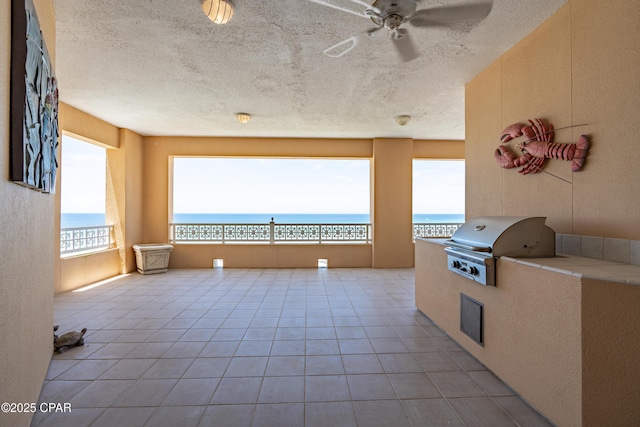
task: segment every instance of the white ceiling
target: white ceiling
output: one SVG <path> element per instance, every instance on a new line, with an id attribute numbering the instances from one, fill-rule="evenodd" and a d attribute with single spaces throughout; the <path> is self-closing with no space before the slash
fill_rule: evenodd
<path id="1" fill-rule="evenodd" d="M 383 30 L 363 41 L 342 58 L 330 58 L 322 51 L 373 26 L 369 20 L 306 0 L 235 0 L 235 17 L 226 25 L 214 25 L 203 13 L 199 0 L 53 0 L 57 24 L 56 69 L 62 101 L 115 125 L 148 135 L 361 138 L 386 137 L 408 137 L 418 139 L 464 139 L 464 85 L 482 70 L 556 11 L 567 0 L 495 0 L 490 16 L 469 32 L 447 28 L 407 28 L 421 56 L 411 62 L 400 62 Z M 421 0 L 418 9 L 444 5 L 469 4 L 475 0 Z M 401 114 L 411 114 L 412 121 L 405 127 L 398 126 L 392 118 Z M 254 116 L 250 123 L 242 125 L 235 120 L 236 112 L 246 112 Z M 361 10 L 359 6 L 347 0 L 328 0 L 337 4 Z"/>

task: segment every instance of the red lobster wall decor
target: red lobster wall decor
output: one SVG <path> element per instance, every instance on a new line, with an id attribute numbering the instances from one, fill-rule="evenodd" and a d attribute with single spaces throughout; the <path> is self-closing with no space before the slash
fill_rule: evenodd
<path id="1" fill-rule="evenodd" d="M 552 124 L 546 125 L 542 119 L 535 118 L 535 122 L 529 119 L 530 126 L 520 123 L 512 124 L 504 129 L 501 135 L 501 145 L 494 151 L 494 156 L 499 166 L 506 169 L 522 167 L 518 172 L 524 175 L 541 172 L 547 159 L 551 158 L 571 161 L 571 170 L 576 173 L 583 167 L 589 146 L 589 140 L 587 135 L 581 135 L 575 144 L 553 143 L 554 129 Z M 523 142 L 515 145 L 522 152 L 522 156 L 516 156 L 506 144 L 512 139 L 524 135 L 528 139 Z"/>

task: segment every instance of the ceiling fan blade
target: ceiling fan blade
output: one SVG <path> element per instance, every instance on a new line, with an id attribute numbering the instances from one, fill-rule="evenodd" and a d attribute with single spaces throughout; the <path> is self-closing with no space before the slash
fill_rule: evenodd
<path id="1" fill-rule="evenodd" d="M 403 62 L 407 62 L 412 60 L 418 57 L 418 54 L 412 42 L 406 29 L 398 29 L 392 32 L 391 39 L 395 47 Z"/>
<path id="2" fill-rule="evenodd" d="M 409 21 L 410 24 L 417 27 L 436 26 L 452 26 L 456 24 L 467 23 L 478 23 L 483 20 L 488 16 L 492 9 L 493 1 L 485 2 L 481 3 L 464 5 L 450 6 L 446 6 L 424 9 L 417 11 Z"/>
<path id="3" fill-rule="evenodd" d="M 355 6 L 347 7 L 335 3 L 336 0 L 308 0 L 311 2 L 315 3 L 345 12 L 360 16 L 364 18 L 368 18 L 366 11 L 372 11 L 377 14 L 380 13 L 380 9 L 374 7 L 367 3 L 361 0 L 342 0 L 342 3 L 349 1 L 358 5 L 364 6 L 366 10 L 354 10 Z"/>
<path id="4" fill-rule="evenodd" d="M 358 41 L 359 36 L 353 36 L 323 51 L 327 56 L 335 58 L 343 56 L 355 47 Z"/>
<path id="5" fill-rule="evenodd" d="M 365 31 L 365 34 L 368 36 L 372 36 L 377 32 L 383 28 L 384 27 L 373 27 Z"/>
<path id="6" fill-rule="evenodd" d="M 363 12 L 360 12 L 344 7 L 331 3 L 325 0 L 307 0 L 324 6 L 325 6 L 339 10 L 345 12 L 359 16 L 367 18 L 369 17 Z M 355 2 L 358 3 L 360 2 Z"/>
<path id="7" fill-rule="evenodd" d="M 349 38 L 323 51 L 327 56 L 334 57 L 340 57 L 344 55 L 354 48 L 364 35 L 371 37 L 379 31 L 383 27 L 372 27 L 365 31 Z"/>
<path id="8" fill-rule="evenodd" d="M 354 3 L 359 4 L 363 6 L 367 9 L 369 9 L 373 11 L 377 14 L 380 14 L 381 12 L 379 9 L 373 6 L 371 6 L 373 5 L 362 0 L 349 0 L 352 1 Z"/>

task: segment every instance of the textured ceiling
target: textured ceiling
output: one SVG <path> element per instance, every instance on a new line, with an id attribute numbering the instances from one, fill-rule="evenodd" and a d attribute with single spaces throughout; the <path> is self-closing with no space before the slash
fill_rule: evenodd
<path id="1" fill-rule="evenodd" d="M 373 26 L 368 19 L 305 0 L 233 0 L 236 7 L 232 22 L 222 26 L 213 24 L 202 12 L 199 0 L 53 0 L 57 25 L 56 69 L 62 101 L 115 125 L 149 135 L 362 138 L 385 137 L 408 137 L 418 139 L 464 139 L 464 85 L 479 72 L 555 12 L 567 0 L 496 0 L 488 17 L 473 29 L 429 28 L 407 27 L 421 56 L 411 62 L 401 62 L 383 30 L 363 40 L 350 52 L 339 58 L 327 57 L 322 51 Z M 474 0 L 421 0 L 417 8 L 474 3 Z M 412 121 L 405 127 L 398 126 L 392 118 L 402 114 L 412 115 Z M 254 118 L 247 124 L 239 124 L 234 117 L 237 112 L 249 112 Z M 364 8 L 348 0 L 327 0 L 360 12 Z"/>

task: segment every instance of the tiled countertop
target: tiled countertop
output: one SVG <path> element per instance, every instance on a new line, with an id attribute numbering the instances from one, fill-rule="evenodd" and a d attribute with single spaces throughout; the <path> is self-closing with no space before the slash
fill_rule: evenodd
<path id="1" fill-rule="evenodd" d="M 605 260 L 561 254 L 559 254 L 555 257 L 549 258 L 514 258 L 503 256 L 501 260 L 509 261 L 553 271 L 565 274 L 586 278 L 636 285 L 640 286 L 640 266 L 613 262 Z"/>
<path id="2" fill-rule="evenodd" d="M 640 266 L 636 265 L 620 263 L 606 260 L 563 254 L 559 254 L 551 258 L 514 258 L 502 256 L 502 260 L 509 261 L 553 271 L 564 274 L 593 279 L 636 285 L 640 286 Z M 447 239 L 434 239 L 418 238 L 415 240 L 420 240 L 430 243 L 444 246 Z"/>

